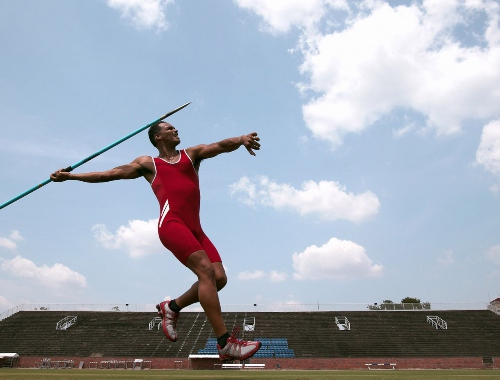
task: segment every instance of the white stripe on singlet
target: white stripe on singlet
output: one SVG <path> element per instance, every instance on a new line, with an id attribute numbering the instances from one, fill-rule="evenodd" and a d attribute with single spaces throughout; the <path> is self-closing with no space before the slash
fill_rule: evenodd
<path id="1" fill-rule="evenodd" d="M 163 221 L 169 210 L 169 203 L 167 199 L 163 207 L 160 217 L 159 227 L 161 227 Z"/>

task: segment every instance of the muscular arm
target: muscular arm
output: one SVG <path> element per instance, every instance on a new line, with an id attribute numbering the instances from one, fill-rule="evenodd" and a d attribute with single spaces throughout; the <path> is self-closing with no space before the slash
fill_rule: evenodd
<path id="1" fill-rule="evenodd" d="M 200 161 L 207 158 L 211 158 L 223 153 L 228 153 L 236 150 L 243 145 L 251 155 L 256 155 L 254 150 L 260 150 L 260 139 L 255 131 L 247 135 L 225 139 L 221 141 L 205 145 L 203 144 L 185 150 L 194 161 Z"/>
<path id="2" fill-rule="evenodd" d="M 62 171 L 62 169 L 52 173 L 50 177 L 53 182 L 62 182 L 68 180 L 76 180 L 91 183 L 98 183 L 124 179 L 134 179 L 143 176 L 149 181 L 154 171 L 152 162 L 150 157 L 144 156 L 136 159 L 129 164 L 122 165 L 106 171 L 98 172 L 91 172 L 74 174 L 72 173 Z"/>

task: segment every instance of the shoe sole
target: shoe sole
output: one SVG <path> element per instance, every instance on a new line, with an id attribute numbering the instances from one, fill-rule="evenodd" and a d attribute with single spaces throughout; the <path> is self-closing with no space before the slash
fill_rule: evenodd
<path id="1" fill-rule="evenodd" d="M 162 320 L 162 329 L 164 333 L 164 334 L 170 341 L 175 342 L 177 341 L 177 338 L 173 339 L 169 334 L 168 331 L 165 326 L 166 326 L 166 314 L 163 310 L 162 308 L 162 304 L 164 305 L 166 301 L 156 305 L 157 311 L 158 309 L 158 314 L 161 316 Z"/>

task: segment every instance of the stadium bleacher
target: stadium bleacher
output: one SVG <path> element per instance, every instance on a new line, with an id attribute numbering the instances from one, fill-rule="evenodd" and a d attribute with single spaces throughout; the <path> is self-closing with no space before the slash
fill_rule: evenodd
<path id="1" fill-rule="evenodd" d="M 500 357 L 500 316 L 487 310 L 453 311 L 441 311 L 437 313 L 447 324 L 447 329 L 436 329 L 427 322 L 427 316 L 437 314 L 428 310 L 413 311 L 284 312 L 224 313 L 227 328 L 242 327 L 245 318 L 255 317 L 255 327 L 253 331 L 241 331 L 241 339 L 262 340 L 263 347 L 256 357 L 288 357 L 283 355 L 292 355 L 296 358 L 431 357 Z M 67 316 L 68 312 L 52 311 L 20 311 L 0 322 L 0 352 L 14 352 L 22 356 L 59 357 L 69 356 L 92 357 L 188 358 L 188 355 L 214 351 L 215 337 L 204 313 L 184 312 L 178 322 L 179 340 L 174 343 L 167 340 L 159 328 L 148 329 L 154 313 L 136 312 L 71 312 L 78 317 L 75 324 L 65 330 L 56 330 L 57 323 Z M 350 330 L 340 330 L 335 322 L 337 315 L 345 316 L 350 321 Z"/>

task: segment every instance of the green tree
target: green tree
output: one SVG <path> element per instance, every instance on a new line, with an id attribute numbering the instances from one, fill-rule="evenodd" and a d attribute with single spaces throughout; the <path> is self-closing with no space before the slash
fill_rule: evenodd
<path id="1" fill-rule="evenodd" d="M 431 307 L 430 303 L 428 302 L 421 302 L 420 298 L 410 297 L 406 297 L 401 300 L 401 304 L 403 304 L 404 309 L 410 309 L 408 308 L 415 309 L 430 309 Z M 412 304 L 411 306 L 405 307 L 404 303 L 405 304 Z"/>
<path id="2" fill-rule="evenodd" d="M 400 303 L 395 303 L 390 300 L 383 300 L 381 304 L 374 303 L 373 305 L 369 305 L 368 308 L 370 310 L 415 310 L 430 309 L 431 307 L 430 302 L 423 302 L 419 299 L 414 297 L 404 297 Z"/>
<path id="3" fill-rule="evenodd" d="M 401 303 L 414 303 L 416 304 L 421 303 L 420 299 L 412 297 L 406 297 L 401 300 Z"/>

